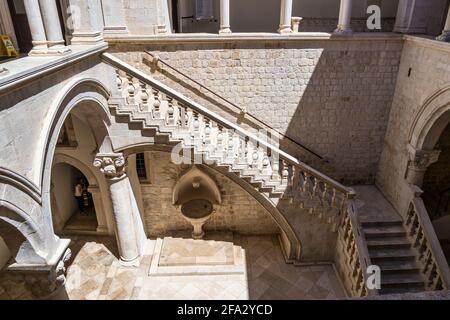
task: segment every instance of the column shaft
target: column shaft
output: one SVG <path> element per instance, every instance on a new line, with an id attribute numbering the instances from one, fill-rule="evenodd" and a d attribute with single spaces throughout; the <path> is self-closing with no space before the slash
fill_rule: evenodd
<path id="1" fill-rule="evenodd" d="M 113 208 L 114 216 L 116 227 L 116 233 L 121 259 L 123 262 L 130 263 L 134 262 L 139 256 L 135 232 L 133 223 L 134 223 L 131 211 L 131 205 L 129 195 L 129 180 L 127 176 L 121 177 L 123 178 L 109 180 L 110 192 Z"/>
<path id="2" fill-rule="evenodd" d="M 48 46 L 51 51 L 59 53 L 64 53 L 70 51 L 65 45 L 61 28 L 57 6 L 55 0 L 39 0 L 42 14 L 43 21 L 46 33 Z"/>
<path id="3" fill-rule="evenodd" d="M 292 20 L 292 0 L 281 0 L 280 19 L 280 24 L 278 32 L 281 33 L 291 33 L 292 31 L 292 26 L 291 28 Z"/>
<path id="4" fill-rule="evenodd" d="M 445 26 L 444 29 L 442 33 L 438 38 L 437 36 L 437 40 L 443 41 L 450 42 L 450 7 L 448 10 Z"/>
<path id="5" fill-rule="evenodd" d="M 37 54 L 44 54 L 48 51 L 46 34 L 41 14 L 40 6 L 39 5 L 38 0 L 24 0 L 24 5 L 30 28 L 32 39 L 33 49 L 31 50 L 30 55 Z"/>
<path id="6" fill-rule="evenodd" d="M 352 8 L 352 0 L 341 0 L 340 6 L 339 19 L 338 25 L 336 30 L 334 31 L 336 32 L 343 33 L 347 33 L 352 32 L 351 24 Z"/>
<path id="7" fill-rule="evenodd" d="M 228 34 L 232 32 L 231 30 L 230 21 L 230 0 L 220 0 L 220 27 L 219 34 Z"/>

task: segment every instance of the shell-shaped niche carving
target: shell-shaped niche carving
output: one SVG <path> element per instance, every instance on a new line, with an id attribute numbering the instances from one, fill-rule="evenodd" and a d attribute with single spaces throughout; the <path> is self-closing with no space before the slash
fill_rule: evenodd
<path id="1" fill-rule="evenodd" d="M 195 239 L 201 239 L 204 235 L 203 226 L 211 217 L 214 212 L 214 205 L 221 203 L 221 195 L 218 187 L 214 180 L 196 166 L 193 166 L 179 179 L 174 189 L 173 198 L 173 204 L 181 208 L 181 213 L 186 220 L 192 224 L 193 228 L 192 237 Z"/>
<path id="2" fill-rule="evenodd" d="M 180 178 L 175 186 L 173 194 L 173 204 L 177 206 L 181 206 L 186 203 L 193 200 L 206 200 L 213 204 L 221 204 L 222 200 L 220 191 L 215 181 L 204 172 L 194 165 Z"/>

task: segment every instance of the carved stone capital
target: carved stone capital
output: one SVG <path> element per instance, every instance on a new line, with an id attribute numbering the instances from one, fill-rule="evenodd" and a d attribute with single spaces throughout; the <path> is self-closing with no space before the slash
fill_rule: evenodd
<path id="1" fill-rule="evenodd" d="M 441 151 L 439 150 L 418 150 L 409 146 L 409 158 L 407 170 L 406 175 L 407 181 L 412 184 L 420 186 L 422 183 L 424 175 L 429 166 L 434 163 L 438 161 Z"/>
<path id="2" fill-rule="evenodd" d="M 93 165 L 99 169 L 107 178 L 112 179 L 120 179 L 125 177 L 126 175 L 127 162 L 123 154 L 98 154 L 95 159 Z"/>

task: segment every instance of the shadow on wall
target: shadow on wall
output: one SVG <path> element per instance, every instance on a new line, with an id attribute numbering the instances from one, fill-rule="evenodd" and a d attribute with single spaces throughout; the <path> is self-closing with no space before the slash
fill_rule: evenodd
<path id="1" fill-rule="evenodd" d="M 289 71 L 284 78 L 275 80 L 275 85 L 270 89 L 278 91 L 280 100 L 289 97 L 281 110 L 274 111 L 273 117 L 289 116 L 291 120 L 286 127 L 286 135 L 302 142 L 329 161 L 331 165 L 323 165 L 320 169 L 330 176 L 344 184 L 350 185 L 365 184 L 373 184 L 382 148 L 395 86 L 401 52 L 401 45 L 383 42 L 369 43 L 339 41 L 334 45 L 317 46 L 311 45 L 294 51 L 292 57 L 284 57 Z M 281 149 L 288 149 L 288 143 L 285 139 L 281 141 Z M 296 84 L 289 79 L 296 78 Z"/>

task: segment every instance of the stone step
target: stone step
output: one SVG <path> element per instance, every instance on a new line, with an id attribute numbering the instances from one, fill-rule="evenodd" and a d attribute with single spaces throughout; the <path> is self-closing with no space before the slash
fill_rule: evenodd
<path id="1" fill-rule="evenodd" d="M 367 240 L 371 239 L 380 238 L 393 237 L 397 237 L 406 236 L 406 232 L 403 226 L 385 226 L 383 227 L 363 228 Z"/>
<path id="2" fill-rule="evenodd" d="M 393 287 L 402 287 L 415 286 L 420 287 L 420 286 L 424 287 L 424 283 L 423 279 L 420 274 L 416 273 L 411 273 L 413 274 L 394 274 L 382 275 L 381 277 L 381 281 L 382 289 L 384 286 Z"/>
<path id="3" fill-rule="evenodd" d="M 401 227 L 403 226 L 403 222 L 400 220 L 393 220 L 391 221 L 362 221 L 361 224 L 363 228 L 374 228 L 393 227 L 397 226 Z"/>
<path id="4" fill-rule="evenodd" d="M 392 273 L 413 272 L 420 272 L 420 267 L 417 263 L 416 261 L 385 261 L 381 260 L 376 264 L 382 269 L 380 270 L 384 273 Z"/>
<path id="5" fill-rule="evenodd" d="M 414 252 L 412 250 L 408 249 L 381 249 L 377 250 L 371 249 L 369 247 L 369 255 L 371 259 L 371 260 L 378 261 L 383 260 L 387 261 L 402 260 L 409 260 L 414 261 L 416 256 Z"/>
<path id="6" fill-rule="evenodd" d="M 411 244 L 409 240 L 405 237 L 388 237 L 386 238 L 379 238 L 371 239 L 367 240 L 367 245 L 369 248 L 378 249 L 390 249 L 394 248 L 401 249 L 406 249 L 411 248 Z"/>
<path id="7" fill-rule="evenodd" d="M 424 292 L 425 290 L 423 286 L 419 286 L 415 287 L 409 286 L 411 287 L 386 287 L 379 290 L 379 294 L 383 295 L 400 294 L 411 293 L 415 293 Z"/>

